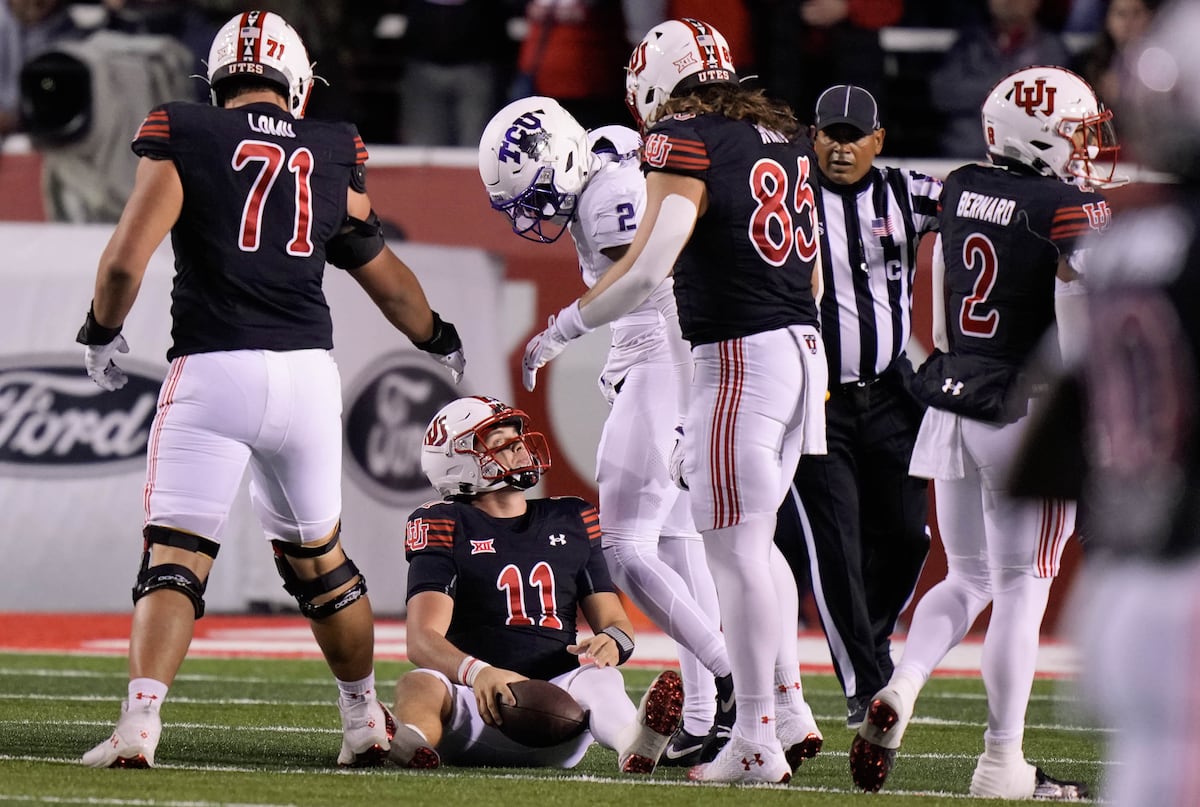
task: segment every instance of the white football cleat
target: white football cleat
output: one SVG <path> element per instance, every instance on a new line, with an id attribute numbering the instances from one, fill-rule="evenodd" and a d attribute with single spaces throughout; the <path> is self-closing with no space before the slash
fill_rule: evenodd
<path id="1" fill-rule="evenodd" d="M 383 765 L 387 759 L 391 740 L 396 732 L 396 721 L 390 711 L 374 698 L 350 703 L 340 697 L 338 703 L 343 725 L 343 741 L 337 760 L 340 767 L 374 767 Z"/>
<path id="2" fill-rule="evenodd" d="M 405 768 L 426 770 L 440 768 L 440 756 L 427 739 L 416 727 L 409 724 L 401 724 L 396 727 L 395 733 L 391 740 L 387 758 L 395 764 Z"/>
<path id="3" fill-rule="evenodd" d="M 637 713 L 638 730 L 636 736 L 620 753 L 618 759 L 621 771 L 625 773 L 647 774 L 652 773 L 681 721 L 684 698 L 682 680 L 678 672 L 669 669 L 661 673 L 654 679 L 641 699 Z"/>
<path id="4" fill-rule="evenodd" d="M 711 762 L 695 766 L 688 771 L 688 778 L 693 781 L 703 781 L 754 784 L 768 783 L 779 784 L 787 783 L 791 777 L 792 770 L 779 744 L 771 746 L 754 743 L 735 733 Z"/>
<path id="5" fill-rule="evenodd" d="M 989 798 L 1075 802 L 1086 800 L 1090 795 L 1088 787 L 1080 782 L 1057 780 L 1023 758 L 1010 759 L 1006 760 L 991 756 L 986 751 L 980 757 L 973 775 L 969 791 L 972 796 Z"/>
<path id="6" fill-rule="evenodd" d="M 821 750 L 823 743 L 823 736 L 807 704 L 802 704 L 796 708 L 777 709 L 776 722 L 776 735 L 784 751 L 785 757 L 792 771 L 796 771 L 804 760 L 814 758 Z"/>
<path id="7" fill-rule="evenodd" d="M 877 792 L 882 786 L 895 762 L 896 754 L 913 711 L 914 703 L 906 701 L 897 689 L 889 685 L 875 695 L 872 699 L 865 718 L 852 743 L 849 759 L 853 780 L 857 786 L 868 792 Z"/>
<path id="8" fill-rule="evenodd" d="M 136 706 L 131 709 L 127 700 L 122 700 L 121 715 L 111 736 L 84 754 L 81 761 L 86 766 L 97 768 L 130 768 L 141 769 L 153 767 L 156 748 L 161 734 L 161 719 L 158 711 L 146 706 Z"/>

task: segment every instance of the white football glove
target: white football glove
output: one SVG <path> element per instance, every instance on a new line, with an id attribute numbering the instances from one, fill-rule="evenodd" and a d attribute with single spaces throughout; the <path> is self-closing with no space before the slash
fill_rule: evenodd
<path id="1" fill-rule="evenodd" d="M 443 355 L 431 354 L 432 358 L 436 361 L 449 369 L 454 383 L 458 384 L 463 376 L 465 368 L 465 356 L 462 349 L 458 349 L 448 354 Z"/>
<path id="2" fill-rule="evenodd" d="M 537 371 L 558 356 L 572 340 L 590 331 L 582 321 L 577 300 L 549 318 L 547 328 L 531 338 L 526 347 L 522 363 L 522 378 L 524 387 L 531 392 L 535 389 Z"/>
<path id="3" fill-rule="evenodd" d="M 684 491 L 690 490 L 683 474 L 684 453 L 682 445 L 684 434 L 684 430 L 680 425 L 675 428 L 677 437 L 669 459 L 669 473 L 672 480 L 678 488 Z"/>
<path id="4" fill-rule="evenodd" d="M 129 353 L 129 347 L 123 335 L 118 334 L 111 342 L 103 345 L 86 345 L 84 362 L 87 373 L 92 380 L 105 391 L 116 391 L 125 386 L 128 380 L 127 374 L 112 361 L 117 353 Z"/>

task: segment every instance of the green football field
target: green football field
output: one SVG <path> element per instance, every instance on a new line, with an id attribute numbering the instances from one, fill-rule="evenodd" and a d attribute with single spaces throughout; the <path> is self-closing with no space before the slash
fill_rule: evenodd
<path id="1" fill-rule="evenodd" d="M 923 693 L 891 777 L 880 795 L 865 795 L 852 787 L 846 756 L 853 733 L 844 727 L 844 701 L 833 676 L 805 675 L 806 694 L 825 733 L 825 747 L 818 757 L 805 763 L 787 786 L 746 787 L 688 784 L 683 768 L 660 768 L 652 777 L 625 777 L 617 772 L 615 754 L 595 745 L 579 766 L 571 771 L 532 769 L 474 769 L 338 771 L 334 762 L 341 740 L 333 682 L 321 661 L 194 658 L 187 660 L 163 710 L 164 728 L 155 770 L 91 770 L 77 764 L 80 755 L 110 732 L 127 680 L 123 657 L 6 653 L 0 655 L 0 804 L 106 805 L 202 807 L 209 805 L 434 805 L 441 807 L 494 804 L 516 807 L 529 804 L 638 806 L 733 805 L 971 804 L 1000 805 L 1012 802 L 970 799 L 966 791 L 977 755 L 981 752 L 986 706 L 982 684 L 978 678 L 934 678 Z M 1064 683 L 1038 680 L 1027 716 L 1026 755 L 1056 777 L 1098 782 L 1101 732 L 1090 726 Z M 376 667 L 381 691 L 386 693 L 407 664 L 386 660 Z M 635 702 L 655 671 L 626 669 L 627 687 Z"/>

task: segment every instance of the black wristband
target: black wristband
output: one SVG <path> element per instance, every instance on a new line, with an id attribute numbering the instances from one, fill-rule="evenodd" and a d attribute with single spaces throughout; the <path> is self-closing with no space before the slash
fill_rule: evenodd
<path id="1" fill-rule="evenodd" d="M 86 316 L 84 325 L 79 329 L 75 341 L 80 344 L 96 346 L 109 344 L 119 335 L 122 330 L 121 326 L 110 328 L 100 325 L 94 317 L 94 307 L 90 306 Z"/>
<path id="2" fill-rule="evenodd" d="M 603 629 L 601 633 L 608 636 L 613 639 L 617 646 L 618 650 L 618 665 L 624 664 L 632 656 L 634 649 L 634 642 L 632 638 L 621 629 L 615 626 L 610 626 Z"/>
<path id="3" fill-rule="evenodd" d="M 442 320 L 437 312 L 433 310 L 433 333 L 429 339 L 422 342 L 413 342 L 414 346 L 423 351 L 440 355 L 447 355 L 461 349 L 462 344 L 455 326 Z"/>

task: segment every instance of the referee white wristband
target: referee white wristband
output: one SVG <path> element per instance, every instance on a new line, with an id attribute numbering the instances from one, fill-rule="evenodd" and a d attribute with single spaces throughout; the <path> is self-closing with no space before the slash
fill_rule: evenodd
<path id="1" fill-rule="evenodd" d="M 473 656 L 467 655 L 460 663 L 457 670 L 457 675 L 458 679 L 461 683 L 473 688 L 476 679 L 481 672 L 492 665 Z"/>

